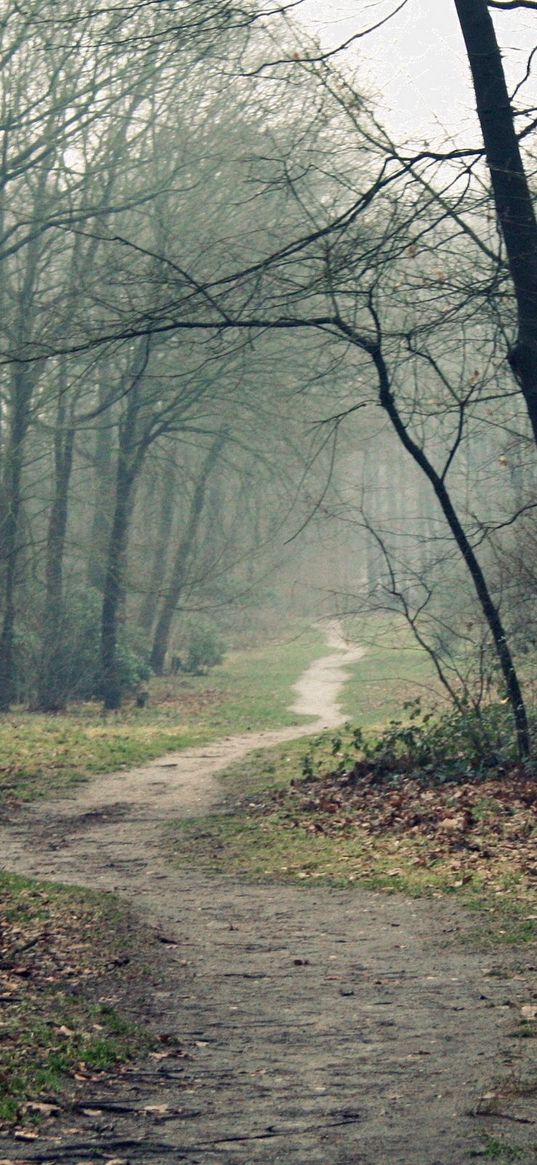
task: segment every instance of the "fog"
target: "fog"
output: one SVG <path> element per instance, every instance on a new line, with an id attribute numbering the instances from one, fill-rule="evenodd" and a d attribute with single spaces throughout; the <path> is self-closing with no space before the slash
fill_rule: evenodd
<path id="1" fill-rule="evenodd" d="M 111 710 L 152 675 L 183 667 L 196 642 L 209 667 L 221 657 L 222 645 L 241 645 L 324 615 L 399 612 L 430 652 L 446 690 L 480 695 L 506 683 L 535 644 L 535 453 L 529 398 L 509 368 L 519 311 L 485 164 L 463 45 L 451 4 L 432 20 L 429 7 L 415 0 L 346 53 L 322 60 L 304 30 L 320 37 L 324 52 L 357 32 L 353 6 L 307 3 L 284 19 L 215 3 L 203 12 L 186 2 L 174 16 L 161 3 L 95 12 L 81 0 L 77 5 L 8 4 L 4 34 L 2 224 L 2 394 L 1 398 L 3 621 L 0 643 L 0 706 L 23 704 L 52 712 L 72 700 L 101 699 Z M 495 23 L 507 29 L 507 77 L 523 76 L 529 19 L 500 12 Z M 533 173 L 531 83 L 518 92 L 527 173 Z M 372 3 L 361 15 L 374 24 L 392 6 Z M 466 148 L 446 159 L 441 152 L 448 140 Z M 407 141 L 429 145 L 409 161 Z"/>

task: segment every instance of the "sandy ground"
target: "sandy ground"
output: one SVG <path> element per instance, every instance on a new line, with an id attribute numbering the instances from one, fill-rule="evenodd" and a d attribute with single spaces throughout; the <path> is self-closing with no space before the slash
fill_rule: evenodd
<path id="1" fill-rule="evenodd" d="M 521 1096 L 490 1098 L 497 1080 L 518 1081 L 531 1059 L 531 1041 L 516 1038 L 520 1009 L 535 993 L 531 952 L 484 955 L 463 940 L 472 923 L 445 900 L 412 901 L 365 892 L 247 884 L 168 867 L 160 843 L 163 822 L 217 808 L 222 797 L 216 773 L 253 750 L 337 725 L 342 719 L 337 700 L 347 665 L 362 653 L 347 649 L 334 626 L 329 631 L 331 654 L 311 666 L 299 681 L 294 711 L 317 719 L 288 729 L 229 738 L 207 748 L 170 755 L 144 768 L 97 778 L 70 799 L 27 807 L 0 829 L 4 865 L 11 870 L 116 891 L 150 930 L 140 941 L 146 1012 L 153 1029 L 163 1036 L 163 1051 L 87 1101 L 89 1112 L 28 1146 L 9 1139 L 0 1142 L 0 1160 L 50 1163 L 105 1162 L 109 1164 L 179 1162 L 232 1165 L 474 1165 L 487 1135 L 534 1147 L 537 1162 L 537 1114 Z"/>

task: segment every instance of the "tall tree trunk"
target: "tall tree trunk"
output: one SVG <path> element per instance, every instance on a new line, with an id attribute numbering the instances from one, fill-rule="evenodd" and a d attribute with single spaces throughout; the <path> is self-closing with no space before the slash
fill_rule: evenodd
<path id="1" fill-rule="evenodd" d="M 0 635 L 0 711 L 8 710 L 15 693 L 15 646 L 16 596 L 19 579 L 20 540 L 19 536 L 22 507 L 22 485 L 25 443 L 32 417 L 30 408 L 33 395 L 43 364 L 39 361 L 31 365 L 20 364 L 16 366 L 10 388 L 9 417 L 6 423 L 6 443 L 3 485 L 3 511 L 0 528 L 0 554 L 4 562 L 3 577 L 3 620 Z M 23 351 L 30 338 L 35 317 L 33 297 L 38 268 L 40 246 L 39 239 L 35 239 L 28 247 L 25 266 L 17 296 L 16 313 L 13 329 L 12 343 L 14 351 Z M 36 194 L 36 206 L 44 193 L 47 172 L 44 166 Z"/>
<path id="2" fill-rule="evenodd" d="M 29 407 L 34 385 L 32 375 L 20 367 L 15 374 L 12 395 L 8 442 L 5 458 L 5 471 L 3 484 L 4 510 L 0 534 L 0 544 L 3 561 L 3 619 L 0 634 L 0 711 L 8 711 L 15 694 L 15 652 L 16 595 L 18 580 L 19 532 L 22 503 L 22 477 L 24 457 L 24 446 L 29 423 Z"/>
<path id="3" fill-rule="evenodd" d="M 131 517 L 133 510 L 135 488 L 150 442 L 149 432 L 140 431 L 141 389 L 150 354 L 150 339 L 145 339 L 142 344 L 139 367 L 132 376 L 126 391 L 125 413 L 120 423 L 114 506 L 103 586 L 101 626 L 100 691 L 106 710 L 114 710 L 120 707 L 122 695 L 121 679 L 117 652 L 119 619 L 124 595 L 125 568 Z"/>
<path id="4" fill-rule="evenodd" d="M 135 477 L 127 455 L 120 450 L 117 469 L 115 503 L 104 579 L 101 621 L 101 661 L 100 692 L 106 709 L 114 710 L 120 707 L 122 694 L 117 654 L 118 626 L 124 587 L 124 574 Z"/>
<path id="5" fill-rule="evenodd" d="M 114 485 L 114 472 L 112 450 L 112 423 L 110 410 L 103 408 L 108 391 L 102 380 L 99 385 L 99 404 L 102 410 L 98 415 L 95 439 L 95 478 L 92 525 L 91 529 L 87 577 L 88 584 L 98 590 L 102 591 L 104 584 L 106 556 L 109 543 L 112 518 L 111 511 L 111 501 Z"/>
<path id="6" fill-rule="evenodd" d="M 535 439 L 537 443 L 537 220 L 517 136 L 499 48 L 491 15 L 486 0 L 454 0 L 472 74 L 477 109 L 491 178 L 496 215 L 502 231 L 516 299 L 518 332 L 516 341 L 509 353 L 509 361 L 523 393 Z"/>
<path id="7" fill-rule="evenodd" d="M 63 582 L 63 567 L 68 515 L 68 499 L 75 440 L 75 429 L 66 425 L 65 394 L 60 390 L 58 403 L 54 444 L 54 494 L 48 524 L 45 572 L 45 592 L 41 654 L 38 682 L 37 707 L 43 711 L 54 711 L 63 707 L 68 694 L 62 670 L 64 605 Z"/>
<path id="8" fill-rule="evenodd" d="M 204 462 L 193 493 L 185 530 L 176 552 L 169 584 L 163 597 L 154 635 L 150 664 L 155 674 L 162 675 L 173 619 L 183 590 L 187 580 L 191 558 L 196 536 L 203 511 L 208 483 L 212 471 L 217 461 L 226 438 L 226 434 L 221 432 L 213 443 Z"/>
<path id="9" fill-rule="evenodd" d="M 161 590 L 162 581 L 165 576 L 176 504 L 175 492 L 177 468 L 171 459 L 167 464 L 162 475 L 161 484 L 162 493 L 156 545 L 154 550 L 152 567 L 148 581 L 145 596 L 140 608 L 138 619 L 138 625 L 148 636 L 151 632 L 156 618 Z"/>

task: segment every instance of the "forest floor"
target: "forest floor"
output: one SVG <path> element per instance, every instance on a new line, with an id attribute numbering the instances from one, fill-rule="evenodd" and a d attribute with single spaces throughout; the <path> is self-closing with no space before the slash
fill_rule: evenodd
<path id="1" fill-rule="evenodd" d="M 43 1095 L 37 1128 L 25 1121 L 0 1139 L 0 1162 L 130 1165 L 188 1161 L 196 1165 L 462 1165 L 479 1160 L 536 1162 L 537 1154 L 535 1023 L 537 952 L 532 943 L 510 949 L 487 945 L 480 920 L 444 897 L 412 899 L 351 888 L 249 882 L 228 873 L 208 874 L 189 856 L 189 867 L 174 868 L 162 834 L 172 818 L 190 818 L 228 808 L 216 774 L 254 750 L 337 726 L 342 718 L 337 703 L 346 668 L 358 656 L 335 637 L 331 656 L 315 662 L 302 678 L 296 712 L 318 716 L 317 721 L 259 734 L 253 732 L 165 757 L 140 769 L 95 778 L 67 799 L 16 807 L 0 829 L 4 865 L 20 874 L 113 892 L 126 909 L 124 953 L 114 954 L 99 983 L 98 1005 L 121 1006 L 152 1033 L 152 1047 L 116 1072 L 99 1071 L 83 1056 L 71 1101 Z M 84 949 L 78 960 L 88 961 L 92 919 L 86 919 Z"/>

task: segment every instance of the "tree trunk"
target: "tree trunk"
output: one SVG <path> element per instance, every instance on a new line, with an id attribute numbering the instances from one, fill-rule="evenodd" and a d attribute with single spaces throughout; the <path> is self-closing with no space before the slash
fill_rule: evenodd
<path id="1" fill-rule="evenodd" d="M 48 526 L 45 575 L 45 590 L 41 658 L 38 681 L 37 707 L 43 711 L 55 711 L 62 708 L 68 695 L 65 678 L 62 673 L 64 603 L 63 588 L 63 565 L 68 515 L 68 494 L 72 468 L 75 438 L 75 429 L 65 426 L 66 416 L 64 392 L 60 392 L 58 405 L 54 446 L 54 464 L 55 476 L 54 493 Z"/>
<path id="2" fill-rule="evenodd" d="M 196 535 L 202 514 L 210 475 L 217 461 L 227 434 L 219 434 L 211 447 L 203 465 L 194 489 L 185 531 L 177 549 L 172 569 L 170 582 L 163 598 L 154 636 L 150 663 L 155 674 L 161 675 L 163 671 L 173 619 L 186 582 Z"/>
<path id="3" fill-rule="evenodd" d="M 454 0 L 466 47 L 472 75 L 477 107 L 492 184 L 496 214 L 503 236 L 516 299 L 518 332 L 516 341 L 509 353 L 509 362 L 523 393 L 535 439 L 537 443 L 537 221 L 518 141 L 499 48 L 491 15 L 486 0 Z"/>
<path id="4" fill-rule="evenodd" d="M 130 525 L 133 509 L 135 487 L 150 443 L 149 431 L 140 431 L 141 389 L 150 354 L 150 341 L 146 339 L 142 342 L 140 363 L 126 388 L 126 402 L 124 415 L 120 423 L 114 506 L 103 586 L 103 597 L 101 617 L 100 691 L 106 710 L 115 710 L 121 706 L 122 688 L 117 654 L 118 626 L 124 594 L 125 567 Z"/>
<path id="5" fill-rule="evenodd" d="M 177 472 L 175 464 L 169 461 L 162 476 L 162 490 L 161 505 L 156 546 L 154 551 L 152 568 L 147 584 L 147 589 L 140 610 L 138 618 L 138 625 L 149 636 L 156 618 L 163 577 L 165 576 L 173 524 L 176 503 L 175 494 L 176 476 Z"/>
<path id="6" fill-rule="evenodd" d="M 115 503 L 104 579 L 101 621 L 101 663 L 100 692 L 106 709 L 114 710 L 120 707 L 122 694 L 117 655 L 118 625 L 123 597 L 125 560 L 127 550 L 130 519 L 132 512 L 132 497 L 135 478 L 127 456 L 120 450 L 117 469 Z"/>
<path id="7" fill-rule="evenodd" d="M 29 421 L 29 406 L 34 386 L 32 378 L 24 369 L 19 368 L 15 374 L 12 396 L 12 404 L 3 488 L 5 509 L 0 530 L 0 544 L 4 561 L 3 584 L 3 607 L 4 613 L 0 638 L 0 711 L 8 711 L 15 694 L 15 653 L 16 594 L 18 578 L 19 540 L 19 529 L 22 504 L 22 478 L 25 442 Z"/>
<path id="8" fill-rule="evenodd" d="M 106 397 L 106 389 L 102 381 L 99 387 L 99 403 L 102 409 L 97 419 L 97 426 L 95 440 L 95 478 L 93 512 L 87 572 L 88 585 L 102 592 L 104 586 L 105 566 L 112 522 L 110 500 L 113 496 L 114 474 L 112 455 L 112 423 L 109 409 L 103 408 Z"/>
<path id="9" fill-rule="evenodd" d="M 491 633 L 514 720 L 519 758 L 524 759 L 530 755 L 531 747 L 529 727 L 522 692 L 502 621 L 491 595 L 483 572 L 459 519 L 443 479 L 436 471 L 421 448 L 413 441 L 398 411 L 391 389 L 389 377 L 380 346 L 368 345 L 368 349 L 377 370 L 380 385 L 379 402 L 387 414 L 401 442 L 430 481 L 458 548 L 471 576 L 477 597 Z"/>
<path id="10" fill-rule="evenodd" d="M 0 711 L 7 711 L 15 694 L 15 644 L 16 598 L 20 555 L 19 532 L 22 507 L 22 485 L 25 445 L 31 418 L 30 407 L 42 366 L 38 360 L 32 365 L 16 364 L 10 389 L 6 439 L 5 471 L 3 481 L 3 512 L 0 524 L 0 553 L 4 562 L 3 579 L 3 621 L 0 633 Z M 37 239 L 30 244 L 18 294 L 12 341 L 14 350 L 23 350 L 30 336 L 34 317 L 33 294 L 37 275 L 40 244 Z M 47 168 L 43 168 L 35 199 L 43 196 Z"/>

